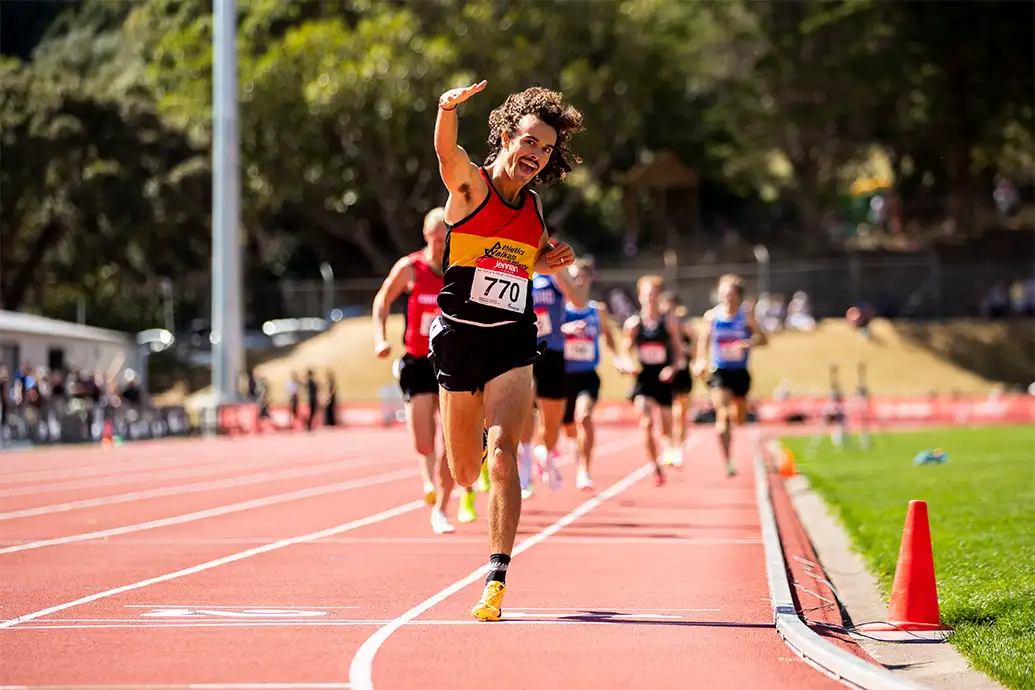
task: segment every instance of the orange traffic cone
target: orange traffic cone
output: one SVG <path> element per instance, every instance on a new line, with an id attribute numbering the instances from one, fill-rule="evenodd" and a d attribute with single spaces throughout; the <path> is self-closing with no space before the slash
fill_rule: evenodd
<path id="1" fill-rule="evenodd" d="M 101 444 L 102 446 L 109 447 L 113 445 L 113 425 L 111 420 L 105 420 L 102 433 Z"/>
<path id="2" fill-rule="evenodd" d="M 788 478 L 796 476 L 796 469 L 793 452 L 786 448 L 781 448 L 779 467 L 779 474 L 784 477 Z"/>
<path id="3" fill-rule="evenodd" d="M 943 639 L 952 629 L 941 624 L 928 515 L 927 502 L 920 500 L 914 500 L 909 502 L 889 605 L 887 622 L 860 626 L 858 630 L 878 639 L 890 640 L 931 639 Z"/>

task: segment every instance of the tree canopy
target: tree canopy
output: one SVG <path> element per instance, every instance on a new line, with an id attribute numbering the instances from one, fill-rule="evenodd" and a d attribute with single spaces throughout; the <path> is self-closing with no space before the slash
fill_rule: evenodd
<path id="1" fill-rule="evenodd" d="M 822 238 L 821 218 L 876 153 L 889 161 L 902 197 L 923 194 L 941 199 L 963 230 L 973 224 L 976 199 L 996 173 L 1031 175 L 1034 89 L 1029 50 L 1034 19 L 1032 3 L 892 3 L 869 0 L 790 3 L 773 0 L 552 2 L 431 0 L 422 2 L 240 0 L 238 33 L 243 239 L 250 282 L 313 276 L 324 259 L 342 276 L 382 276 L 398 255 L 420 246 L 421 216 L 445 200 L 431 143 L 438 94 L 450 87 L 487 78 L 488 88 L 461 109 L 461 144 L 476 157 L 485 152 L 488 113 L 511 92 L 535 84 L 559 89 L 586 114 L 587 130 L 574 144 L 586 162 L 563 185 L 543 192 L 548 218 L 575 242 L 602 255 L 618 250 L 623 221 L 622 173 L 653 152 L 671 151 L 700 179 L 705 224 L 772 201 L 791 209 L 802 239 Z M 133 4 L 85 0 L 65 3 L 2 3 L 2 35 L 21 37 L 0 63 L 0 229 L 0 300 L 6 309 L 33 308 L 66 318 L 85 297 L 93 323 L 121 328 L 151 327 L 160 308 L 157 285 L 171 277 L 187 314 L 202 312 L 209 273 L 211 182 L 212 17 L 210 0 L 142 0 Z"/>

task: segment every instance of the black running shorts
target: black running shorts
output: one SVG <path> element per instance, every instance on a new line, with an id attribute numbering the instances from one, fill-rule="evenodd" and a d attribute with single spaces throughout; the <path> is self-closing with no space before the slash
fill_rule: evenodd
<path id="1" fill-rule="evenodd" d="M 567 396 L 562 424 L 568 425 L 574 423 L 577 398 L 588 395 L 595 402 L 599 399 L 600 379 L 595 370 L 566 374 Z"/>
<path id="2" fill-rule="evenodd" d="M 746 398 L 750 390 L 751 384 L 751 376 L 747 369 L 728 369 L 718 368 L 713 371 L 709 381 L 709 387 L 728 390 L 734 398 Z"/>
<path id="3" fill-rule="evenodd" d="M 674 396 L 687 395 L 692 391 L 693 381 L 689 369 L 679 369 L 675 374 L 671 385 Z"/>
<path id="4" fill-rule="evenodd" d="M 536 362 L 545 346 L 538 343 L 536 322 L 524 323 L 515 323 L 492 327 L 480 327 L 453 321 L 446 317 L 438 316 L 430 328 L 430 351 L 429 358 L 435 369 L 438 383 L 443 389 L 453 392 L 476 392 L 484 390 L 485 384 L 510 370 L 532 365 Z"/>
<path id="5" fill-rule="evenodd" d="M 673 399 L 673 390 L 671 382 L 661 382 L 658 370 L 642 370 L 638 375 L 629 398 L 634 401 L 639 395 L 654 400 L 660 407 L 671 408 Z"/>
<path id="6" fill-rule="evenodd" d="M 551 400 L 564 400 L 567 396 L 565 362 L 563 351 L 546 349 L 534 365 L 533 371 L 536 387 L 537 398 Z"/>
<path id="7" fill-rule="evenodd" d="M 398 362 L 397 375 L 400 388 L 406 401 L 410 402 L 414 397 L 424 394 L 438 394 L 439 388 L 434 367 L 427 357 L 415 357 L 407 352 Z"/>

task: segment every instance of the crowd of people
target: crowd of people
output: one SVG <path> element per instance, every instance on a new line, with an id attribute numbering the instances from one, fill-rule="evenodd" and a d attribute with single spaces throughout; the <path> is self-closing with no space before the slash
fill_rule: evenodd
<path id="1" fill-rule="evenodd" d="M 39 411 L 57 404 L 64 408 L 77 406 L 116 407 L 123 405 L 139 405 L 144 399 L 134 371 L 126 370 L 120 379 L 112 373 L 101 370 L 90 371 L 76 368 L 51 370 L 43 366 L 34 366 L 28 361 L 12 369 L 5 365 L 0 365 L 0 422 L 7 419 L 8 413 L 14 410 L 28 408 Z"/>
<path id="2" fill-rule="evenodd" d="M 559 446 L 562 434 L 574 440 L 576 487 L 593 492 L 593 412 L 600 395 L 603 348 L 610 350 L 615 367 L 630 378 L 629 400 L 639 415 L 646 457 L 653 463 L 656 485 L 665 486 L 667 467 L 683 467 L 689 408 L 688 398 L 695 379 L 708 386 L 716 415 L 715 429 L 727 475 L 736 475 L 730 447 L 733 425 L 745 422 L 751 382 L 748 366 L 751 348 L 767 343 L 739 276 L 727 275 L 718 280 L 716 305 L 705 313 L 699 335 L 689 324 L 689 315 L 658 275 L 639 279 L 634 313 L 615 325 L 605 305 L 589 298 L 594 276 L 593 262 L 576 258 L 570 246 L 551 235 L 533 184 L 550 185 L 564 178 L 578 161 L 568 144 L 582 128 L 582 115 L 555 92 L 536 87 L 512 95 L 490 115 L 489 152 L 479 167 L 457 143 L 457 107 L 486 87 L 485 81 L 441 95 L 433 140 L 448 201 L 426 215 L 423 230 L 426 247 L 396 261 L 373 302 L 376 355 L 390 357 L 393 349 L 386 330 L 388 305 L 405 294 L 407 301 L 403 350 L 393 370 L 403 395 L 433 532 L 440 535 L 455 531 L 447 516 L 450 494 L 460 486 L 462 497 L 457 517 L 462 523 L 476 520 L 476 491 L 488 492 L 489 559 L 484 590 L 470 615 L 485 622 L 499 620 L 523 501 L 532 499 L 537 482 L 555 490 L 563 485 Z M 434 441 L 440 424 L 445 446 L 440 454 Z"/>

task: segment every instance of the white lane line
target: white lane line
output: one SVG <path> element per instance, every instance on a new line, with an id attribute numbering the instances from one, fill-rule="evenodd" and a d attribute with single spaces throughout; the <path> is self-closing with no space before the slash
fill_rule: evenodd
<path id="1" fill-rule="evenodd" d="M 86 508 L 117 504 L 139 500 L 179 495 L 206 491 L 216 489 L 240 487 L 285 479 L 302 478 L 373 465 L 384 465 L 384 459 L 365 459 L 357 461 L 338 461 L 300 468 L 295 468 L 209 481 L 172 486 L 50 505 L 4 513 L 0 513 L 0 520 L 6 520 L 29 517 Z"/>
<path id="2" fill-rule="evenodd" d="M 113 690 L 131 689 L 136 690 L 277 690 L 344 690 L 350 687 L 350 683 L 322 683 L 302 682 L 300 683 L 203 683 L 181 684 L 91 685 L 74 685 L 70 686 L 56 685 L 0 685 L 0 690 L 63 690 L 67 689 L 86 690 L 98 689 Z"/>
<path id="3" fill-rule="evenodd" d="M 99 539 L 196 521 L 204 519 L 318 496 L 364 488 L 397 481 L 418 475 L 418 470 L 408 469 L 368 477 L 249 500 L 171 517 L 99 531 L 37 541 L 1 548 L 0 555 L 45 547 Z M 204 542 L 200 540 L 187 543 L 199 544 Z"/>
<path id="4" fill-rule="evenodd" d="M 422 498 L 360 519 L 308 534 L 286 539 L 243 551 L 180 570 L 100 592 L 65 603 L 43 609 L 0 622 L 0 629 L 4 629 L 57 612 L 130 591 L 193 574 L 293 545 L 312 541 L 357 529 L 394 518 L 427 506 Z"/>
<path id="5" fill-rule="evenodd" d="M 373 690 L 372 673 L 373 661 L 377 652 L 390 635 L 425 612 L 481 578 L 488 572 L 488 563 L 396 618 L 391 622 L 378 630 L 361 645 L 350 664 L 349 679 L 355 690 Z M 516 556 L 544 541 L 606 501 L 623 492 L 654 471 L 653 462 L 643 465 L 604 491 L 585 502 L 546 528 L 516 545 L 511 556 Z M 627 447 L 640 444 L 641 439 L 635 438 L 622 445 Z M 472 622 L 484 624 L 478 620 Z"/>
<path id="6" fill-rule="evenodd" d="M 0 490 L 0 498 L 34 495 L 63 491 L 75 491 L 108 486 L 137 483 L 157 483 L 161 481 L 185 478 L 202 478 L 213 475 L 228 474 L 242 476 L 273 467 L 288 469 L 310 466 L 310 461 L 322 459 L 320 453 L 310 453 L 293 457 L 292 462 L 284 464 L 284 458 L 270 457 L 254 462 L 243 463 L 239 460 L 228 461 L 224 459 L 184 464 L 180 462 L 166 466 L 156 465 L 139 466 L 123 471 L 117 471 L 111 475 L 85 479 L 71 479 L 54 483 L 33 484 Z M 362 453 L 353 448 L 346 451 L 338 451 L 339 456 L 347 455 L 351 459 L 362 457 Z"/>
<path id="7" fill-rule="evenodd" d="M 656 545 L 677 546 L 749 545 L 756 546 L 763 542 L 760 538 L 622 537 L 568 537 L 559 535 L 551 540 L 551 544 L 582 545 L 639 545 L 652 546 Z M 410 545 L 432 545 L 436 547 L 484 545 L 485 537 L 450 537 L 375 538 L 333 538 L 322 542 L 344 545 L 382 545 L 387 546 Z M 184 545 L 190 546 L 213 545 L 253 545 L 267 543 L 282 537 L 276 536 L 267 537 L 217 538 L 188 537 L 178 538 L 128 539 L 119 541 L 119 546 L 161 546 Z M 106 531 L 37 542 L 10 540 L 0 540 L 0 548 L 0 554 L 45 546 L 55 543 L 69 543 L 65 540 L 78 541 L 112 536 Z M 112 528 L 118 531 L 125 528 Z"/>
<path id="8" fill-rule="evenodd" d="M 261 604 L 246 606 L 211 605 L 191 604 L 188 605 L 180 604 L 171 605 L 167 604 L 125 604 L 123 608 L 171 609 L 176 608 L 201 609 L 269 609 L 274 608 L 279 609 L 302 610 L 306 609 L 319 610 L 335 610 L 358 609 L 360 606 L 292 606 L 265 604 Z"/>
<path id="9" fill-rule="evenodd" d="M 44 625 L 39 622 L 15 626 L 5 634 L 12 635 L 14 631 L 47 630 L 130 629 L 217 628 L 298 627 L 320 628 L 349 627 L 382 627 L 393 622 L 386 619 L 358 619 L 352 620 L 302 621 L 297 620 L 283 621 L 217 622 L 202 621 L 178 623 L 135 623 L 122 621 L 109 623 L 80 623 L 60 621 L 56 624 Z M 545 626 L 554 625 L 589 625 L 635 623 L 645 624 L 652 623 L 661 625 L 677 623 L 692 624 L 704 626 L 729 624 L 728 621 L 704 620 L 646 615 L 640 616 L 597 616 L 586 615 L 552 618 L 507 618 L 492 627 L 520 625 Z M 407 622 L 402 628 L 417 628 L 425 626 L 458 626 L 473 625 L 486 626 L 484 622 L 471 619 L 421 619 Z M 759 626 L 772 627 L 768 622 L 758 622 Z"/>

